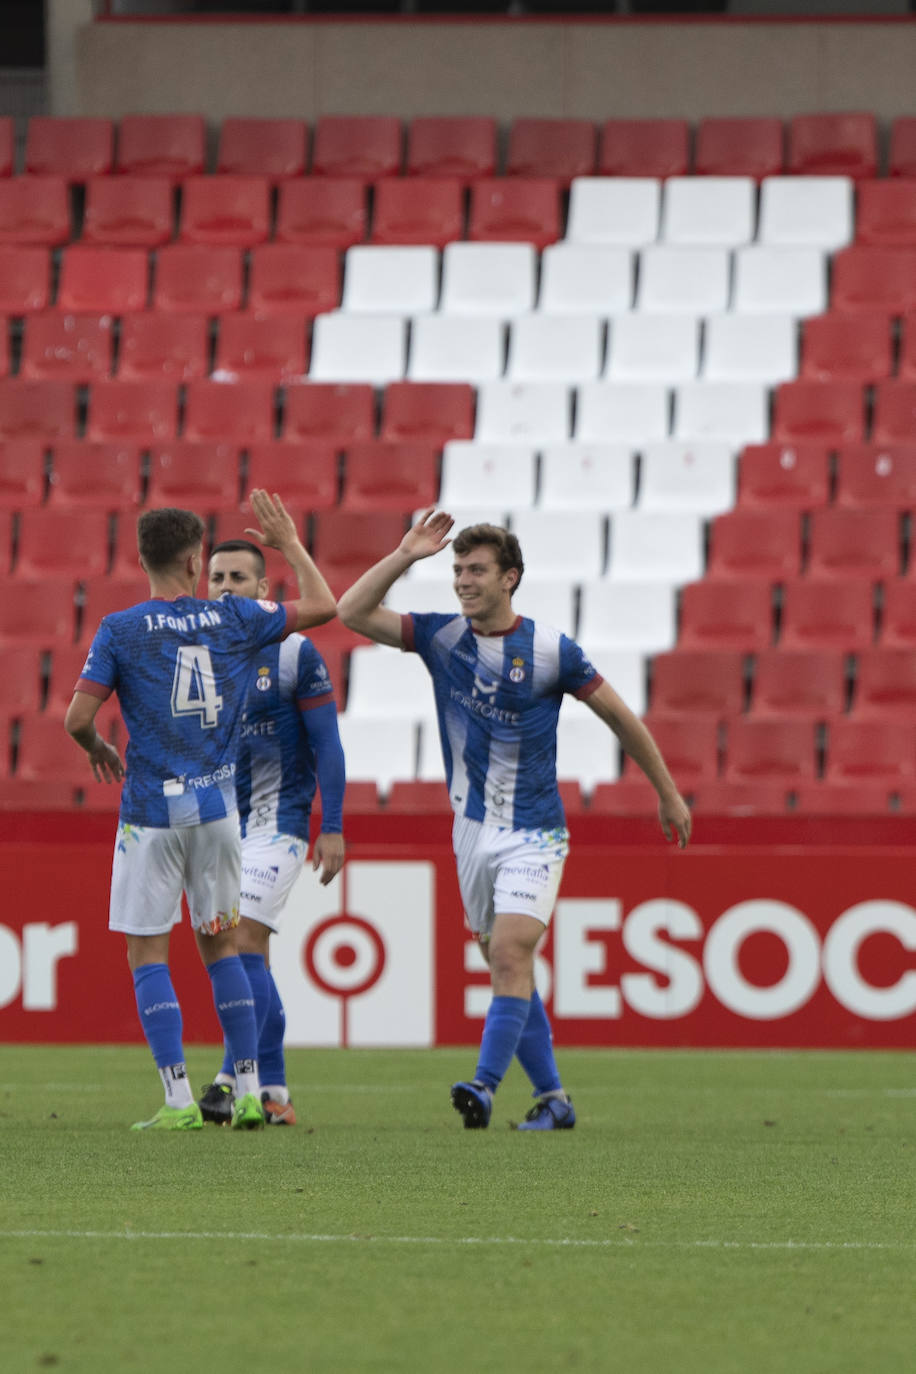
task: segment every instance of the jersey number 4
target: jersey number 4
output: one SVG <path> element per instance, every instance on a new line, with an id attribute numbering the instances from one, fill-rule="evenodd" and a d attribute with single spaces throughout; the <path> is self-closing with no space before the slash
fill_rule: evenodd
<path id="1" fill-rule="evenodd" d="M 209 648 L 202 646 L 180 646 L 177 652 L 175 671 L 172 685 L 171 708 L 173 716 L 196 715 L 200 717 L 200 726 L 205 729 L 214 728 L 218 723 L 219 713 L 223 706 L 223 699 L 217 689 Z"/>

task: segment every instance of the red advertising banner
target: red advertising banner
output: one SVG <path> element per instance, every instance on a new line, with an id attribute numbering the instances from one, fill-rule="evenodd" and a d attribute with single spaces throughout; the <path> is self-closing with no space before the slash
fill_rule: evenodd
<path id="1" fill-rule="evenodd" d="M 556 912 L 538 957 L 538 978 L 560 1045 L 738 1047 L 910 1047 L 916 1009 L 916 905 L 913 849 L 899 844 L 700 843 L 681 854 L 659 841 L 603 844 L 586 828 L 574 839 Z M 479 950 L 464 930 L 446 819 L 393 816 L 354 824 L 345 874 L 325 889 L 307 867 L 293 892 L 271 959 L 287 1012 L 290 1045 L 448 1045 L 476 1043 L 489 997 L 487 974 Z M 108 887 L 114 826 L 110 817 L 86 817 L 77 822 L 20 819 L 0 847 L 6 901 L 0 928 L 0 1039 L 9 1042 L 137 1042 L 141 1040 L 122 938 L 107 931 Z M 219 1041 L 208 981 L 185 922 L 173 935 L 172 966 L 188 1043 Z"/>

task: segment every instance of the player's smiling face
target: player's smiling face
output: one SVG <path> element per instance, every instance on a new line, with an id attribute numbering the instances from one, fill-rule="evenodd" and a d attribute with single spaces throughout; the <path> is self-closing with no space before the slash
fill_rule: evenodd
<path id="1" fill-rule="evenodd" d="M 210 558 L 208 574 L 208 595 L 210 599 L 218 599 L 226 593 L 250 599 L 265 599 L 270 586 L 267 578 L 259 578 L 257 562 L 253 554 L 243 550 L 217 552 Z"/>
<path id="2" fill-rule="evenodd" d="M 488 545 L 481 545 L 462 555 L 456 555 L 454 562 L 454 585 L 463 613 L 471 618 L 474 623 L 488 625 L 512 615 L 510 595 L 517 579 L 515 570 L 504 571 L 500 569 L 494 549 Z M 494 623 L 491 628 L 499 628 Z"/>

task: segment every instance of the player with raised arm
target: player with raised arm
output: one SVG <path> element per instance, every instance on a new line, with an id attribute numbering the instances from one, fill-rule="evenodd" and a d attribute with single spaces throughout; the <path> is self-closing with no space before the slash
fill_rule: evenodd
<path id="1" fill-rule="evenodd" d="M 493 997 L 485 1020 L 475 1077 L 452 1085 L 451 1100 L 468 1129 L 488 1126 L 494 1094 L 515 1055 L 533 1084 L 535 1103 L 518 1130 L 570 1129 L 577 1118 L 556 1066 L 548 1017 L 534 984 L 534 953 L 552 914 L 568 849 L 568 835 L 556 777 L 556 725 L 564 692 L 582 699 L 607 725 L 657 790 L 662 833 L 683 848 L 690 837 L 691 816 L 649 731 L 596 670 L 573 640 L 536 620 L 517 616 L 511 602 L 525 569 L 517 538 L 503 528 L 482 523 L 462 530 L 453 541 L 454 586 L 460 605 L 459 613 L 401 615 L 381 605 L 390 587 L 415 562 L 442 552 L 450 542 L 453 517 L 429 507 L 395 549 L 370 569 L 338 600 L 338 614 L 345 625 L 379 643 L 419 653 L 432 677 L 448 789 L 454 813 L 453 838 L 459 885 L 468 923 L 488 961 Z"/>
<path id="2" fill-rule="evenodd" d="M 251 989 L 238 953 L 240 842 L 235 779 L 240 725 L 253 659 L 264 646 L 334 617 L 334 596 L 300 541 L 279 497 L 254 490 L 250 502 L 261 529 L 251 531 L 264 545 L 279 549 L 296 573 L 300 599 L 284 605 L 236 598 L 217 603 L 195 596 L 202 568 L 203 523 L 194 512 L 171 508 L 147 510 L 138 518 L 138 558 L 151 583 L 149 600 L 102 618 L 65 718 L 66 730 L 87 753 L 96 779 L 124 780 L 111 881 L 109 928 L 124 933 L 140 1021 L 164 1085 L 165 1103 L 149 1121 L 135 1123 L 134 1129 L 199 1129 L 204 1124 L 187 1079 L 180 1010 L 168 967 L 169 933 L 180 917 L 182 890 L 186 893 L 195 939 L 210 978 L 217 1015 L 231 1050 L 239 1090 L 231 1124 L 239 1130 L 264 1126 L 257 1065 L 257 1030 Z M 115 691 L 129 734 L 125 769 L 116 749 L 99 735 L 94 722 L 99 706 Z"/>
<path id="3" fill-rule="evenodd" d="M 321 828 L 314 841 L 312 866 L 325 886 L 340 871 L 344 858 L 342 823 L 345 771 L 332 684 L 323 658 L 309 638 L 294 633 L 280 644 L 266 645 L 251 665 L 238 764 L 237 789 L 242 838 L 239 950 L 253 993 L 259 1033 L 258 1054 L 262 1102 L 267 1124 L 293 1125 L 297 1121 L 286 1082 L 283 1042 L 286 1015 L 270 969 L 269 943 L 308 852 L 311 807 L 318 787 L 322 805 Z M 208 593 L 213 600 L 266 598 L 269 588 L 263 555 L 257 545 L 241 538 L 216 544 L 209 558 Z M 204 1120 L 225 1124 L 231 1121 L 236 1078 L 228 1044 L 220 1072 L 198 1100 Z"/>

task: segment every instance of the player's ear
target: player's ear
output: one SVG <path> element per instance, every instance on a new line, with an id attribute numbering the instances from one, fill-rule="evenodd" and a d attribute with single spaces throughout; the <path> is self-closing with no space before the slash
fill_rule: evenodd
<path id="1" fill-rule="evenodd" d="M 268 599 L 270 591 L 270 580 L 265 576 L 258 581 L 257 595 L 259 600 Z"/>

